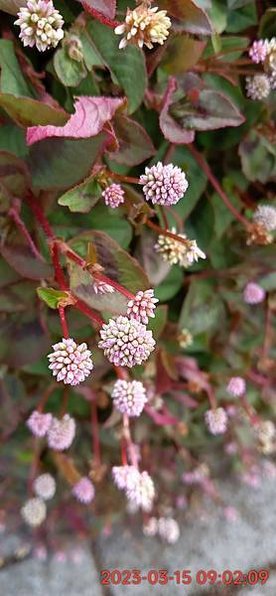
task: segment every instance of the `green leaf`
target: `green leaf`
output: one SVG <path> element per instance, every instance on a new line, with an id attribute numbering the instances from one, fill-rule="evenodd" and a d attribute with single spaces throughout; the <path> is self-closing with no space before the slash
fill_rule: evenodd
<path id="1" fill-rule="evenodd" d="M 226 206 L 219 195 L 215 192 L 211 197 L 211 203 L 213 207 L 214 211 L 214 228 L 217 239 L 221 239 L 223 235 L 229 226 L 235 218 L 231 212 Z M 222 185 L 226 192 L 231 202 L 238 211 L 241 209 L 241 203 L 237 195 L 233 190 L 233 186 L 231 178 L 224 178 Z"/>
<path id="2" fill-rule="evenodd" d="M 9 13 L 16 16 L 19 10 L 24 4 L 24 0 L 0 0 L 0 10 Z"/>
<path id="3" fill-rule="evenodd" d="M 0 65 L 1 69 L 0 90 L 0 105 L 16 123 L 22 126 L 41 125 L 51 124 L 59 126 L 65 124 L 70 116 L 64 110 L 34 99 L 34 92 L 27 83 L 23 76 L 17 60 L 12 42 L 8 40 L 0 40 Z"/>
<path id="4" fill-rule="evenodd" d="M 212 25 L 207 14 L 203 9 L 199 7 L 197 3 L 192 0 L 161 0 L 157 3 L 159 7 L 168 11 L 168 13 L 180 21 L 175 25 L 179 30 L 198 35 L 211 35 L 213 31 L 212 29 Z"/>
<path id="5" fill-rule="evenodd" d="M 139 290 L 143 290 L 149 288 L 149 282 L 144 272 L 136 260 L 125 251 L 112 239 L 103 232 L 95 231 L 90 231 L 82 234 L 72 239 L 69 244 L 75 251 L 82 255 L 87 253 L 88 244 L 91 242 L 96 251 L 98 262 L 103 266 L 105 275 L 118 282 L 134 294 Z M 112 293 L 100 295 L 95 293 L 93 285 L 93 278 L 90 273 L 84 270 L 75 263 L 68 259 L 68 267 L 70 283 L 70 288 L 74 296 L 78 297 L 91 307 L 103 312 L 115 314 L 126 314 L 128 299 L 120 293 L 116 291 Z"/>
<path id="6" fill-rule="evenodd" d="M 59 291 L 52 288 L 48 288 L 41 287 L 37 288 L 37 293 L 40 299 L 46 303 L 48 307 L 52 308 L 53 309 L 57 309 L 59 306 L 60 300 L 66 300 L 68 297 L 68 293 L 66 292 Z"/>
<path id="7" fill-rule="evenodd" d="M 182 308 L 179 321 L 179 328 L 188 328 L 192 335 L 221 328 L 225 317 L 225 314 L 223 302 L 211 283 L 205 280 L 195 280 L 190 284 L 189 289 Z"/>
<path id="8" fill-rule="evenodd" d="M 1 93 L 5 93 L 17 96 L 34 97 L 34 94 L 31 88 L 26 81 L 21 71 L 15 54 L 13 42 L 9 40 L 3 39 L 0 42 L 0 60 L 1 72 L 0 87 Z"/>
<path id="9" fill-rule="evenodd" d="M 276 19 L 276 8 L 268 8 L 264 14 L 262 16 L 260 20 L 259 27 L 259 38 L 263 39 L 266 38 L 270 39 L 271 38 L 275 36 L 276 29 L 275 25 Z"/>
<path id="10" fill-rule="evenodd" d="M 36 280 L 46 279 L 52 277 L 52 268 L 46 262 L 35 257 L 31 251 L 27 243 L 25 243 L 22 237 L 18 235 L 18 232 L 14 230 L 8 236 L 0 248 L 2 256 L 12 268 L 13 268 L 24 278 Z"/>
<path id="11" fill-rule="evenodd" d="M 276 175 L 276 149 L 275 144 L 272 144 L 266 137 L 254 130 L 251 130 L 245 138 L 241 141 L 239 148 L 239 154 L 241 158 L 242 168 L 243 172 L 249 181 L 257 181 L 264 183 L 274 179 Z"/>
<path id="12" fill-rule="evenodd" d="M 28 149 L 26 145 L 25 138 L 24 130 L 12 124 L 4 124 L 1 126 L 0 145 L 0 151 L 8 152 L 19 157 L 24 157 L 28 154 Z"/>
<path id="13" fill-rule="evenodd" d="M 0 184 L 2 184 L 2 194 L 4 193 L 4 189 L 10 193 L 16 195 L 21 196 L 25 193 L 29 183 L 29 174 L 26 165 L 24 161 L 13 155 L 8 152 L 0 151 Z"/>
<path id="14" fill-rule="evenodd" d="M 161 64 L 164 69 L 170 74 L 178 74 L 191 69 L 198 61 L 206 45 L 206 42 L 194 39 L 185 34 L 180 36 L 172 37 Z"/>
<path id="15" fill-rule="evenodd" d="M 105 274 L 121 284 L 134 293 L 140 290 L 146 290 L 149 286 L 149 282 L 147 277 L 137 260 L 132 257 L 114 240 L 105 233 L 101 231 L 92 230 L 81 234 L 70 241 L 70 246 L 80 254 L 84 256 L 87 252 L 88 243 L 92 243 L 95 247 L 99 263 L 104 267 Z"/>
<path id="16" fill-rule="evenodd" d="M 109 70 L 114 83 L 120 85 L 124 91 L 128 99 L 128 112 L 131 114 L 138 108 L 142 101 L 147 83 L 147 79 L 144 53 L 136 47 L 132 46 L 128 46 L 123 52 L 118 48 L 118 37 L 114 34 L 113 30 L 98 22 L 91 19 L 87 19 L 86 31 L 89 38 L 89 42 L 98 57 L 98 62 L 105 65 Z M 133 84 L 133 76 L 135 76 L 135 84 Z"/>
<path id="17" fill-rule="evenodd" d="M 150 138 L 144 128 L 134 120 L 121 114 L 117 114 L 114 119 L 113 126 L 117 140 L 119 144 L 119 148 L 117 152 L 109 153 L 109 158 L 117 163 L 132 166 L 136 165 L 150 158 L 155 153 L 155 149 Z"/>
<path id="18" fill-rule="evenodd" d="M 264 290 L 268 291 L 272 291 L 276 290 L 276 273 L 270 273 L 264 276 L 259 279 L 258 278 L 258 283 Z"/>
<path id="19" fill-rule="evenodd" d="M 78 86 L 81 82 L 87 75 L 87 71 L 83 62 L 79 62 L 69 57 L 68 52 L 66 48 L 60 48 L 55 52 L 53 61 L 54 69 L 60 82 L 65 86 L 72 87 Z"/>
<path id="20" fill-rule="evenodd" d="M 258 20 L 256 7 L 255 2 L 250 2 L 250 3 L 236 10 L 230 10 L 228 15 L 226 31 L 230 33 L 235 33 L 249 28 L 257 24 Z"/>
<path id="21" fill-rule="evenodd" d="M 53 138 L 40 141 L 31 147 L 28 162 L 32 174 L 34 187 L 44 189 L 65 189 L 78 183 L 87 176 L 103 145 L 106 136 L 103 132 L 95 137 L 81 140 L 72 140 L 57 138 Z"/>
<path id="22" fill-rule="evenodd" d="M 91 209 L 97 202 L 102 194 L 102 190 L 100 185 L 95 179 L 95 175 L 92 175 L 87 178 L 80 184 L 76 186 L 68 191 L 58 199 L 58 204 L 63 206 L 67 206 L 71 212 L 88 213 Z"/>
<path id="23" fill-rule="evenodd" d="M 168 305 L 158 305 L 155 311 L 155 317 L 150 319 L 148 324 L 148 328 L 152 331 L 155 339 L 158 339 L 162 333 L 164 329 L 167 322 L 168 314 Z"/>
<path id="24" fill-rule="evenodd" d="M 172 266 L 172 267 L 169 273 L 166 277 L 162 282 L 155 290 L 155 295 L 162 303 L 172 298 L 177 294 L 181 287 L 183 282 L 183 271 L 180 267 L 176 266 Z"/>
<path id="25" fill-rule="evenodd" d="M 185 173 L 189 182 L 189 186 L 184 197 L 174 208 L 179 213 L 183 219 L 186 219 L 192 211 L 205 190 L 207 183 L 207 177 L 195 160 L 189 151 L 183 146 L 181 147 L 177 147 L 173 155 L 173 163 L 179 166 Z"/>

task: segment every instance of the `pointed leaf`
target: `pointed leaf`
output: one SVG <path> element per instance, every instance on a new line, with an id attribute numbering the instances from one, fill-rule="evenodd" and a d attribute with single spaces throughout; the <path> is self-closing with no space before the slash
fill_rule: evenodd
<path id="1" fill-rule="evenodd" d="M 147 83 L 147 78 L 144 53 L 138 48 L 133 46 L 129 46 L 123 51 L 118 48 L 119 43 L 118 38 L 114 33 L 112 29 L 102 24 L 95 20 L 87 19 L 86 32 L 87 36 L 87 40 L 98 57 L 98 61 L 102 62 L 109 70 L 114 83 L 120 86 L 123 90 L 128 99 L 128 111 L 131 115 L 139 106 L 143 99 Z M 135 85 L 133 78 L 135 74 Z"/>
<path id="2" fill-rule="evenodd" d="M 80 139 L 96 136 L 102 129 L 105 123 L 111 120 L 117 109 L 123 105 L 124 100 L 120 99 L 104 97 L 88 97 L 84 96 L 77 98 L 75 106 L 75 112 L 70 118 L 66 125 L 62 127 L 50 126 L 46 126 L 30 127 L 27 132 L 27 144 L 30 145 L 40 140 L 55 137 Z"/>
<path id="3" fill-rule="evenodd" d="M 105 16 L 111 19 L 114 19 L 116 11 L 116 0 L 80 0 L 85 9 L 90 8 L 101 13 Z"/>
<path id="4" fill-rule="evenodd" d="M 148 159 L 155 153 L 155 149 L 150 138 L 144 128 L 134 120 L 119 113 L 114 119 L 113 126 L 119 146 L 119 150 L 109 154 L 110 159 L 128 166 L 133 166 L 139 164 Z"/>
<path id="5" fill-rule="evenodd" d="M 102 194 L 102 190 L 100 186 L 96 180 L 94 175 L 92 175 L 87 178 L 80 184 L 73 188 L 68 191 L 58 199 L 58 203 L 63 206 L 67 206 L 71 212 L 88 213 L 91 209 L 97 202 Z"/>
<path id="6" fill-rule="evenodd" d="M 180 30 L 198 35 L 211 35 L 213 31 L 212 25 L 206 12 L 201 8 L 198 5 L 194 0 L 160 0 L 158 4 L 160 8 L 167 10 L 170 15 L 176 18 L 180 22 L 175 26 Z"/>

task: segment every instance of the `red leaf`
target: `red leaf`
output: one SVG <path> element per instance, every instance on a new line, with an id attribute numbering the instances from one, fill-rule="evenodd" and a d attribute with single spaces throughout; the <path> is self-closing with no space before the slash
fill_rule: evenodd
<path id="1" fill-rule="evenodd" d="M 76 110 L 67 123 L 63 126 L 36 126 L 28 128 L 26 137 L 28 145 L 32 145 L 38 141 L 51 137 L 73 138 L 78 139 L 83 138 L 87 138 L 95 136 L 102 130 L 106 122 L 110 121 L 114 115 L 117 109 L 121 107 L 124 103 L 124 99 L 119 98 L 99 97 L 78 97 L 76 101 Z"/>
<path id="2" fill-rule="evenodd" d="M 116 11 L 116 0 L 80 0 L 86 10 L 87 7 L 89 13 L 89 9 L 91 9 L 101 13 L 108 18 L 113 19 L 114 19 Z"/>
<path id="3" fill-rule="evenodd" d="M 159 121 L 161 129 L 166 139 L 175 144 L 185 144 L 192 143 L 196 133 L 192 130 L 187 130 L 185 129 L 175 121 L 169 113 L 169 107 L 172 101 L 172 97 L 177 88 L 177 82 L 172 76 L 169 80 L 167 89 L 165 95 L 164 100 L 163 107 L 161 111 Z"/>

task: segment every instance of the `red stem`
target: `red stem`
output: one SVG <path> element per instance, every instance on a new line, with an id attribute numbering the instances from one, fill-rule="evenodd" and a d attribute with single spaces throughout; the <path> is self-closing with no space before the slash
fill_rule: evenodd
<path id="1" fill-rule="evenodd" d="M 182 238 L 182 237 L 167 230 L 162 228 L 150 220 L 146 220 L 146 225 L 157 232 L 157 233 L 171 238 L 175 240 L 180 243 L 185 244 L 183 245 L 187 246 L 189 241 L 186 240 L 188 239 Z"/>
<path id="2" fill-rule="evenodd" d="M 54 234 L 49 223 L 44 214 L 37 200 L 31 192 L 29 192 L 26 198 L 29 205 L 35 217 L 39 223 L 48 239 L 54 239 Z"/>
<path id="3" fill-rule="evenodd" d="M 100 440 L 99 442 L 99 429 L 97 411 L 97 407 L 95 399 L 93 399 L 91 405 L 91 414 L 92 436 L 92 444 L 93 452 L 95 459 L 96 465 L 99 466 L 101 465 Z"/>
<path id="4" fill-rule="evenodd" d="M 187 147 L 190 152 L 206 175 L 213 187 L 219 195 L 227 207 L 232 213 L 237 220 L 240 221 L 247 229 L 249 226 L 248 220 L 241 215 L 232 204 L 218 181 L 212 172 L 208 164 L 205 160 L 203 156 L 198 152 L 192 144 L 188 144 Z"/>
<path id="5" fill-rule="evenodd" d="M 80 299 L 76 299 L 78 300 L 74 303 L 74 307 L 76 307 L 76 308 L 90 319 L 92 320 L 94 324 L 98 325 L 101 327 L 104 322 L 100 315 L 94 311 L 89 307 L 82 301 Z"/>
<path id="6" fill-rule="evenodd" d="M 45 261 L 43 256 L 41 255 L 31 237 L 31 236 L 19 214 L 19 212 L 16 204 L 14 204 L 10 209 L 8 213 L 10 216 L 14 221 L 17 227 L 22 234 L 22 235 L 26 240 L 34 256 L 40 260 L 44 262 Z"/>
<path id="7" fill-rule="evenodd" d="M 127 453 L 126 446 L 126 442 L 124 438 L 125 437 L 122 437 L 121 442 L 121 455 L 122 465 L 128 465 Z"/>
<path id="8" fill-rule="evenodd" d="M 65 315 L 65 311 L 64 307 L 59 307 L 59 315 L 62 329 L 63 335 L 64 338 L 67 339 L 69 338 L 69 333 L 66 319 Z"/>
<path id="9" fill-rule="evenodd" d="M 111 286 L 120 293 L 127 297 L 131 301 L 135 296 L 125 288 L 118 283 L 100 272 L 96 271 L 93 267 L 88 267 L 86 261 L 83 259 L 76 253 L 70 249 L 67 249 L 65 243 L 61 243 L 61 248 L 65 253 L 67 257 L 76 263 L 81 267 L 88 270 L 91 275 L 97 280 L 107 284 Z"/>
<path id="10" fill-rule="evenodd" d="M 82 5 L 85 11 L 95 18 L 97 20 L 103 24 L 113 29 L 122 23 L 118 22 L 120 21 L 116 21 L 109 18 L 105 16 L 100 12 L 93 8 L 85 2 L 82 2 Z"/>

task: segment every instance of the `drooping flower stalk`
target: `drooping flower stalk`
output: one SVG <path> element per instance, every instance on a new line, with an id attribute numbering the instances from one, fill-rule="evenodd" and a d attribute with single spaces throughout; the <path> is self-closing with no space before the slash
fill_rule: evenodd
<path id="1" fill-rule="evenodd" d="M 191 143 L 186 146 L 195 159 L 200 167 L 206 175 L 212 185 L 223 201 L 224 203 L 238 221 L 244 225 L 248 230 L 250 222 L 242 215 L 236 209 L 228 198 L 225 192 L 221 186 L 219 182 L 212 172 L 210 167 L 203 157 L 195 148 Z"/>

